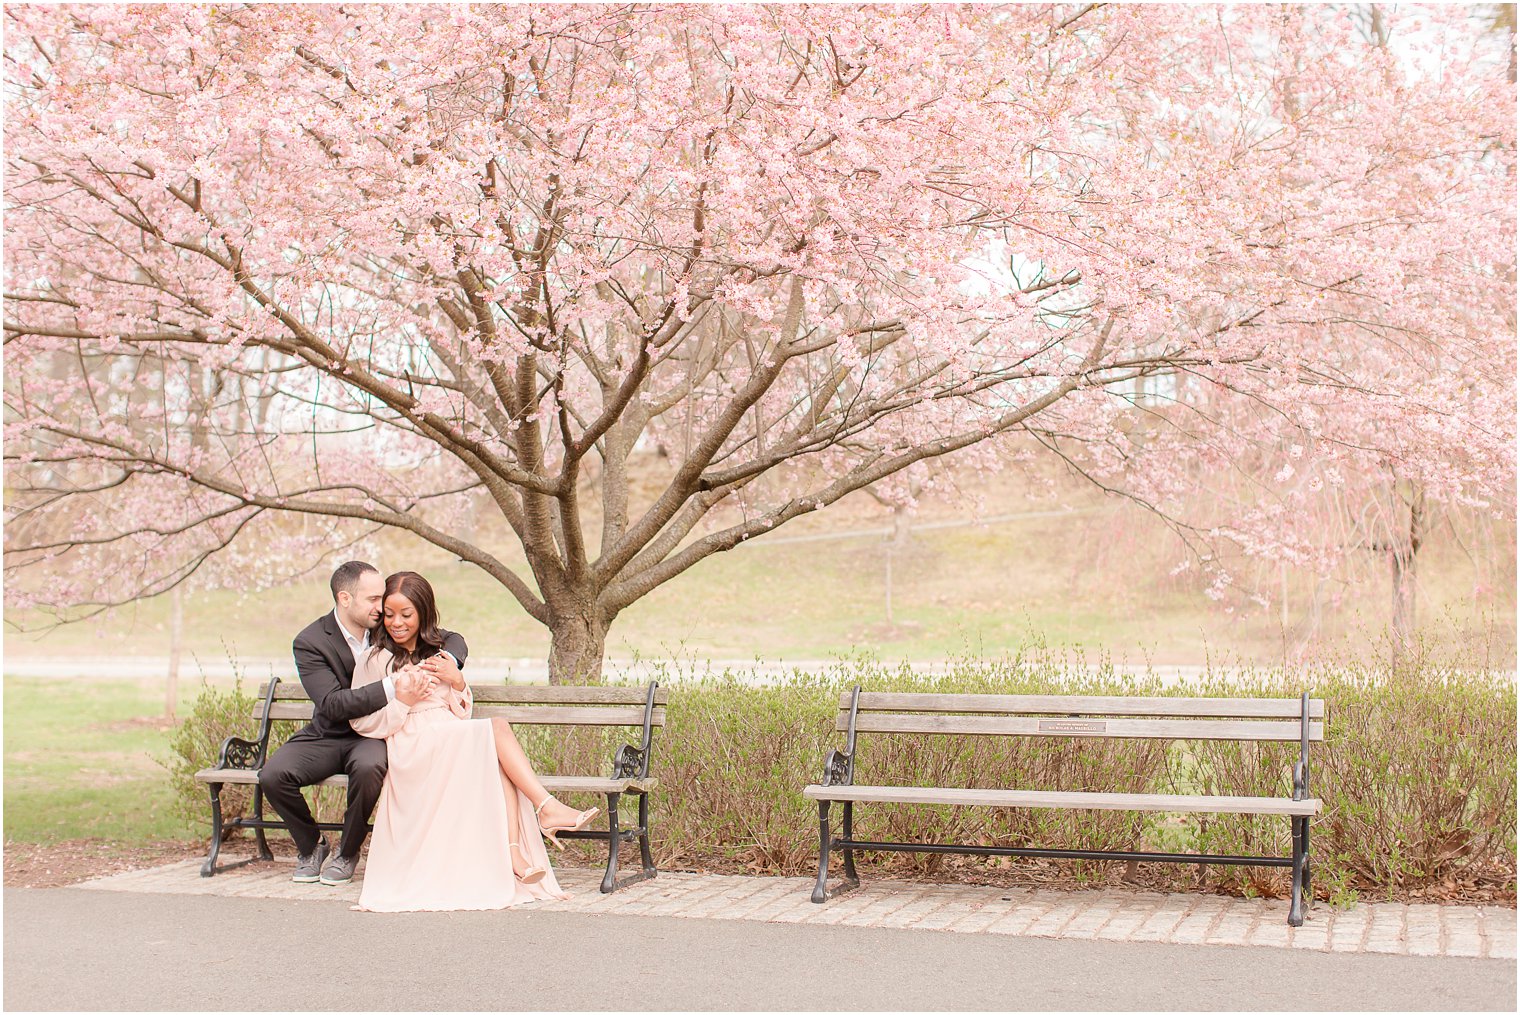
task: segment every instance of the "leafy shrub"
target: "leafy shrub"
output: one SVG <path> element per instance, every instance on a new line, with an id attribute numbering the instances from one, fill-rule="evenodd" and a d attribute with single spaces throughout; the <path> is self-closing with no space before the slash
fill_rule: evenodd
<path id="1" fill-rule="evenodd" d="M 830 732 L 838 683 L 828 675 L 797 674 L 776 686 L 761 686 L 728 672 L 694 681 L 673 683 L 665 728 L 655 733 L 651 770 L 661 781 L 651 799 L 653 838 L 661 863 L 698 863 L 710 858 L 754 872 L 797 874 L 816 862 L 816 818 L 807 820 L 817 807 L 802 796 L 803 786 L 818 781 L 826 751 L 833 739 Z"/>
<path id="2" fill-rule="evenodd" d="M 1474 864 L 1505 860 L 1513 883 L 1516 836 L 1516 702 L 1514 685 L 1430 665 L 1397 681 L 1377 683 L 1358 673 L 1338 673 L 1324 688 L 1332 703 L 1331 739 L 1310 784 L 1326 802 L 1326 812 L 1313 826 L 1329 853 L 1324 867 L 1344 869 L 1354 884 L 1386 889 L 1427 885 L 1450 878 Z"/>
<path id="3" fill-rule="evenodd" d="M 1513 883 L 1516 816 L 1516 700 L 1514 683 L 1489 675 L 1428 662 L 1393 675 L 1352 662 L 1294 674 L 1251 674 L 1212 679 L 1196 689 L 1197 694 L 1246 697 L 1296 696 L 1303 690 L 1327 702 L 1326 740 L 1310 745 L 1310 795 L 1324 801 L 1325 811 L 1311 821 L 1311 856 L 1317 894 L 1344 896 L 1355 887 L 1386 892 L 1434 885 L 1476 864 L 1506 868 Z M 1290 796 L 1298 744 L 1203 742 L 1174 745 L 1174 791 Z M 1189 847 L 1203 852 L 1290 855 L 1290 823 L 1281 817 L 1197 815 Z M 1211 868 L 1217 883 L 1273 896 L 1287 896 L 1291 875 L 1281 868 Z"/>
<path id="4" fill-rule="evenodd" d="M 224 690 L 205 683 L 190 712 L 175 728 L 170 741 L 170 756 L 164 764 L 168 771 L 174 795 L 174 812 L 192 829 L 203 832 L 209 825 L 210 800 L 207 787 L 194 779 L 196 771 L 217 766 L 222 745 L 228 736 L 252 737 L 250 714 L 255 701 L 244 689 L 240 678 L 230 689 Z M 226 785 L 221 792 L 223 818 L 229 820 L 247 813 L 251 801 L 252 787 Z"/>

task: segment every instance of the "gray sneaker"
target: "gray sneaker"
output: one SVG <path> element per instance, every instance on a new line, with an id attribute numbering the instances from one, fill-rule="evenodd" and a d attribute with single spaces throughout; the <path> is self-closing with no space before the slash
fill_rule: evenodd
<path id="1" fill-rule="evenodd" d="M 357 863 L 357 857 L 350 858 L 335 854 L 321 871 L 320 880 L 321 884 L 329 886 L 338 886 L 347 884 L 352 881 Z"/>
<path id="2" fill-rule="evenodd" d="M 311 854 L 298 854 L 298 862 L 292 877 L 292 881 L 298 883 L 316 883 L 319 879 L 319 871 L 324 860 L 330 851 L 326 838 L 321 838 Z"/>

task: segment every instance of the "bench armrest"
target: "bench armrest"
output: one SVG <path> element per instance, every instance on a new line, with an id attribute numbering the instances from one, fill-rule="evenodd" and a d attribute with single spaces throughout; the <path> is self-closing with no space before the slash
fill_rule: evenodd
<path id="1" fill-rule="evenodd" d="M 263 744 L 238 737 L 232 736 L 224 740 L 216 768 L 251 770 L 262 766 Z"/>
<path id="2" fill-rule="evenodd" d="M 280 679 L 276 677 L 270 680 L 263 698 L 262 715 L 256 741 L 230 735 L 223 743 L 217 767 L 244 770 L 258 769 L 263 766 L 272 729 L 273 707 Z"/>
<path id="3" fill-rule="evenodd" d="M 1306 799 L 1308 795 L 1308 771 L 1307 766 L 1303 761 L 1293 763 L 1293 800 L 1300 800 Z"/>
<path id="4" fill-rule="evenodd" d="M 820 785 L 827 786 L 853 785 L 853 756 L 840 750 L 831 750 L 825 761 L 823 777 Z"/>
<path id="5" fill-rule="evenodd" d="M 648 755 L 647 751 L 629 744 L 624 744 L 618 749 L 613 760 L 613 778 L 631 778 L 644 779 L 648 773 Z"/>

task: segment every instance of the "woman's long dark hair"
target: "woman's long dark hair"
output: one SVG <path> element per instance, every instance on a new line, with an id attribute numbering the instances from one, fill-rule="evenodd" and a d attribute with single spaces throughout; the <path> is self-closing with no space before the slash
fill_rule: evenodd
<path id="1" fill-rule="evenodd" d="M 419 628 L 414 652 L 409 653 L 393 640 L 382 618 L 374 644 L 389 651 L 393 657 L 391 667 L 393 671 L 407 664 L 419 662 L 437 653 L 442 649 L 444 638 L 438 626 L 438 614 L 432 587 L 424 577 L 413 571 L 399 571 L 386 578 L 382 606 L 393 594 L 399 594 L 406 598 L 417 611 Z"/>

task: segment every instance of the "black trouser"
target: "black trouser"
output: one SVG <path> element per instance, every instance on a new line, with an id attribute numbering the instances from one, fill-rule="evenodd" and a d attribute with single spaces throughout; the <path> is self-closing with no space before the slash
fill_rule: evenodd
<path id="1" fill-rule="evenodd" d="M 304 855 L 314 852 L 318 842 L 319 831 L 301 789 L 340 773 L 348 775 L 348 802 L 344 817 L 339 855 L 350 858 L 357 857 L 368 832 L 368 820 L 379 798 L 387 767 L 386 742 L 356 734 L 341 736 L 322 736 L 308 725 L 278 749 L 261 770 L 259 781 L 269 805 L 288 823 L 297 849 Z"/>

